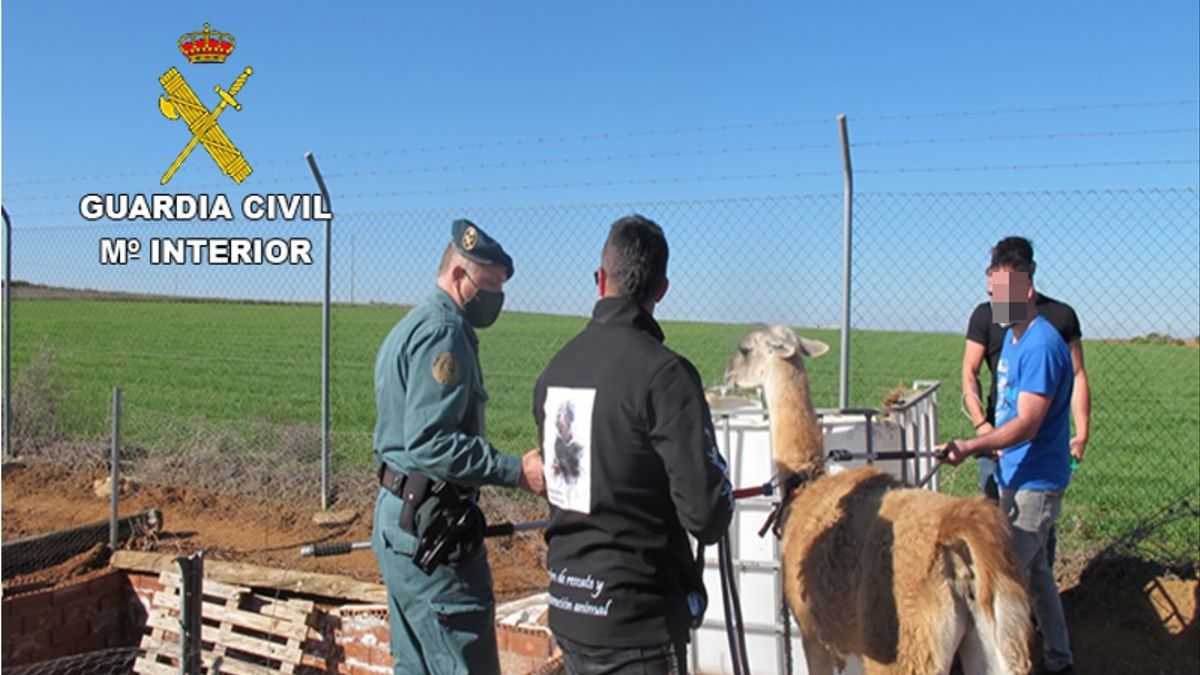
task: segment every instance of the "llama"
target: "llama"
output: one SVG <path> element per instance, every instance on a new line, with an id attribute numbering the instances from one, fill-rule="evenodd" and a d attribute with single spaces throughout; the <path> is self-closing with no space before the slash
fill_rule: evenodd
<path id="1" fill-rule="evenodd" d="M 773 451 L 780 484 L 798 483 L 782 513 L 782 571 L 785 598 L 799 625 L 810 675 L 828 675 L 845 666 L 844 655 L 860 654 L 866 674 L 948 674 L 957 652 L 966 673 L 1026 673 L 1029 669 L 1030 612 L 1023 576 L 1008 543 L 1010 528 L 1002 514 L 983 498 L 961 499 L 910 488 L 872 466 L 826 476 L 823 464 L 823 439 L 810 396 L 804 357 L 818 357 L 829 349 L 824 343 L 800 338 L 784 325 L 751 330 L 727 364 L 725 384 L 741 388 L 763 387 L 771 416 Z"/>

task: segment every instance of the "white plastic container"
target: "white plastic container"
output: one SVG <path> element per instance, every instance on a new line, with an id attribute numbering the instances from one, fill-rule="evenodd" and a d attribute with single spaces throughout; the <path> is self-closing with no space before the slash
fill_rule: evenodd
<path id="1" fill-rule="evenodd" d="M 779 542 L 771 532 L 758 536 L 777 498 L 755 497 L 738 500 L 730 532 L 731 551 L 737 578 L 750 672 L 764 675 L 808 673 L 797 628 L 783 602 Z M 937 381 L 915 381 L 916 393 L 896 408 L 846 411 L 818 410 L 818 418 L 824 434 L 826 452 L 843 449 L 854 455 L 847 461 L 832 463 L 847 469 L 871 463 L 912 485 L 927 474 L 935 462 L 930 456 L 881 459 L 873 454 L 914 450 L 920 455 L 932 454 L 937 432 Z M 730 467 L 731 481 L 735 488 L 753 487 L 771 481 L 774 471 L 768 415 L 758 398 L 710 400 L 718 444 Z M 690 671 L 703 675 L 732 674 L 715 546 L 706 551 L 705 583 L 709 594 L 709 606 L 703 625 L 692 634 Z M 862 673 L 860 660 L 851 657 L 844 674 Z M 937 490 L 936 473 L 925 487 Z"/>

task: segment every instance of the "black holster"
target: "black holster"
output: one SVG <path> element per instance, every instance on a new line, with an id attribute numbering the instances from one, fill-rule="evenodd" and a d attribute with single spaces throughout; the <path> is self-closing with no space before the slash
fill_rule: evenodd
<path id="1" fill-rule="evenodd" d="M 472 556 L 482 544 L 485 531 L 485 519 L 475 500 L 473 490 L 463 494 L 453 485 L 445 481 L 436 482 L 425 474 L 415 471 L 406 475 L 393 471 L 385 465 L 380 467 L 380 479 L 382 486 L 404 502 L 398 521 L 401 529 L 417 538 L 418 545 L 413 557 L 415 564 L 428 575 L 441 563 L 455 564 Z"/>
<path id="2" fill-rule="evenodd" d="M 426 500 L 429 495 L 432 481 L 428 476 L 420 472 L 412 472 L 404 483 L 400 496 L 404 503 L 401 511 L 399 524 L 402 530 L 417 536 L 416 523 L 416 514 L 418 509 Z"/>
<path id="3" fill-rule="evenodd" d="M 474 500 L 461 496 L 453 486 L 443 481 L 434 485 L 430 490 L 428 500 L 417 510 L 416 523 L 416 534 L 419 543 L 412 559 L 418 568 L 427 574 L 443 563 L 455 564 L 468 559 L 476 553 L 482 544 L 485 530 L 485 520 L 482 512 Z"/>

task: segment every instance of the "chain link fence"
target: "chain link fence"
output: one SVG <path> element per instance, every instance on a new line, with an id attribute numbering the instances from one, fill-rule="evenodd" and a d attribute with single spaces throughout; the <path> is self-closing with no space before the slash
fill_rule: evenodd
<path id="1" fill-rule="evenodd" d="M 1200 227 L 1200 210 L 1195 189 L 936 194 L 867 194 L 855 202 L 853 371 L 856 401 L 869 405 L 881 391 L 916 373 L 943 380 L 942 429 L 947 438 L 969 437 L 975 432 L 959 410 L 961 361 L 968 316 L 976 304 L 987 300 L 985 271 L 992 246 L 1003 236 L 1018 235 L 1032 240 L 1038 265 L 1033 284 L 1038 291 L 1073 306 L 1082 324 L 1084 359 L 1092 396 L 1091 427 L 1085 460 L 1074 474 L 1058 529 L 1067 549 L 1095 550 L 1147 524 L 1163 509 L 1179 504 L 1200 505 L 1200 418 L 1200 387 L 1195 376 L 1200 369 Z M 1200 556 L 1200 526 L 1193 512 L 1183 507 L 1176 518 L 1162 521 L 1138 543 L 1140 554 L 1162 562 L 1194 564 Z M 968 464 L 950 475 L 950 491 L 965 495 L 977 491 L 977 468 Z M 986 391 L 991 374 L 981 368 L 981 383 Z"/>
<path id="2" fill-rule="evenodd" d="M 293 266 L 98 265 L 98 241 L 113 234 L 112 227 L 17 228 L 12 238 L 13 456 L 5 466 L 4 541 L 107 519 L 108 498 L 99 484 L 108 474 L 111 389 L 122 387 L 120 515 L 159 507 L 165 519 L 160 533 L 143 533 L 123 546 L 185 553 L 203 547 L 214 557 L 378 579 L 371 556 L 325 568 L 296 558 L 300 545 L 367 537 L 375 492 L 373 450 L 375 353 L 394 323 L 433 291 L 437 265 L 454 218 L 469 217 L 503 242 L 517 262 L 503 318 L 481 335 L 490 438 L 504 451 L 518 453 L 536 445 L 530 402 L 534 380 L 557 349 L 584 327 L 596 294 L 592 278 L 610 222 L 639 212 L 664 225 L 671 247 L 670 290 L 659 310 L 669 345 L 695 362 L 706 384 L 716 384 L 738 340 L 753 323 L 786 323 L 831 346 L 830 354 L 809 364 L 814 401 L 819 407 L 836 407 L 842 268 L 841 194 L 726 199 L 336 213 L 332 246 L 331 430 L 333 515 L 320 513 L 322 239 L 318 223 L 279 224 L 279 236 L 310 238 L 314 264 Z M 1036 247 L 1038 289 L 1075 307 L 1080 317 L 1093 398 L 1091 443 L 1067 497 L 1060 538 L 1067 550 L 1098 551 L 1179 503 L 1199 504 L 1200 330 L 1200 202 L 1195 188 L 1048 192 L 862 194 L 854 202 L 851 406 L 879 406 L 889 390 L 918 378 L 942 380 L 941 441 L 972 432 L 958 408 L 963 337 L 970 310 L 987 298 L 984 271 L 994 241 L 1011 233 L 1029 237 Z M 1139 539 L 1138 554 L 1166 563 L 1194 565 L 1200 557 L 1196 512 L 1184 509 Z M 498 489 L 487 498 L 493 520 L 536 518 L 542 505 Z M 263 236 L 263 225 L 239 222 L 189 225 L 189 236 Z M 943 479 L 956 495 L 975 492 L 975 466 L 963 466 Z M 180 225 L 127 226 L 123 237 L 178 237 Z"/>

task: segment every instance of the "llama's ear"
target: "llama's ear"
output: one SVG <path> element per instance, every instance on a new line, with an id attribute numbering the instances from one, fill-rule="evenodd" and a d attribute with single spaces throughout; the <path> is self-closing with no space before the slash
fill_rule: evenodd
<path id="1" fill-rule="evenodd" d="M 829 347 L 825 342 L 798 337 L 801 352 L 805 357 L 812 358 L 818 357 L 823 355 L 829 351 Z"/>
<path id="2" fill-rule="evenodd" d="M 789 341 L 783 341 L 771 336 L 766 343 L 767 347 L 771 350 L 772 354 L 780 358 L 785 359 L 791 358 L 796 352 L 796 345 Z"/>
<path id="3" fill-rule="evenodd" d="M 791 357 L 796 353 L 799 343 L 794 333 L 790 328 L 780 325 L 767 327 L 765 342 L 767 346 L 775 356 L 786 359 Z"/>

